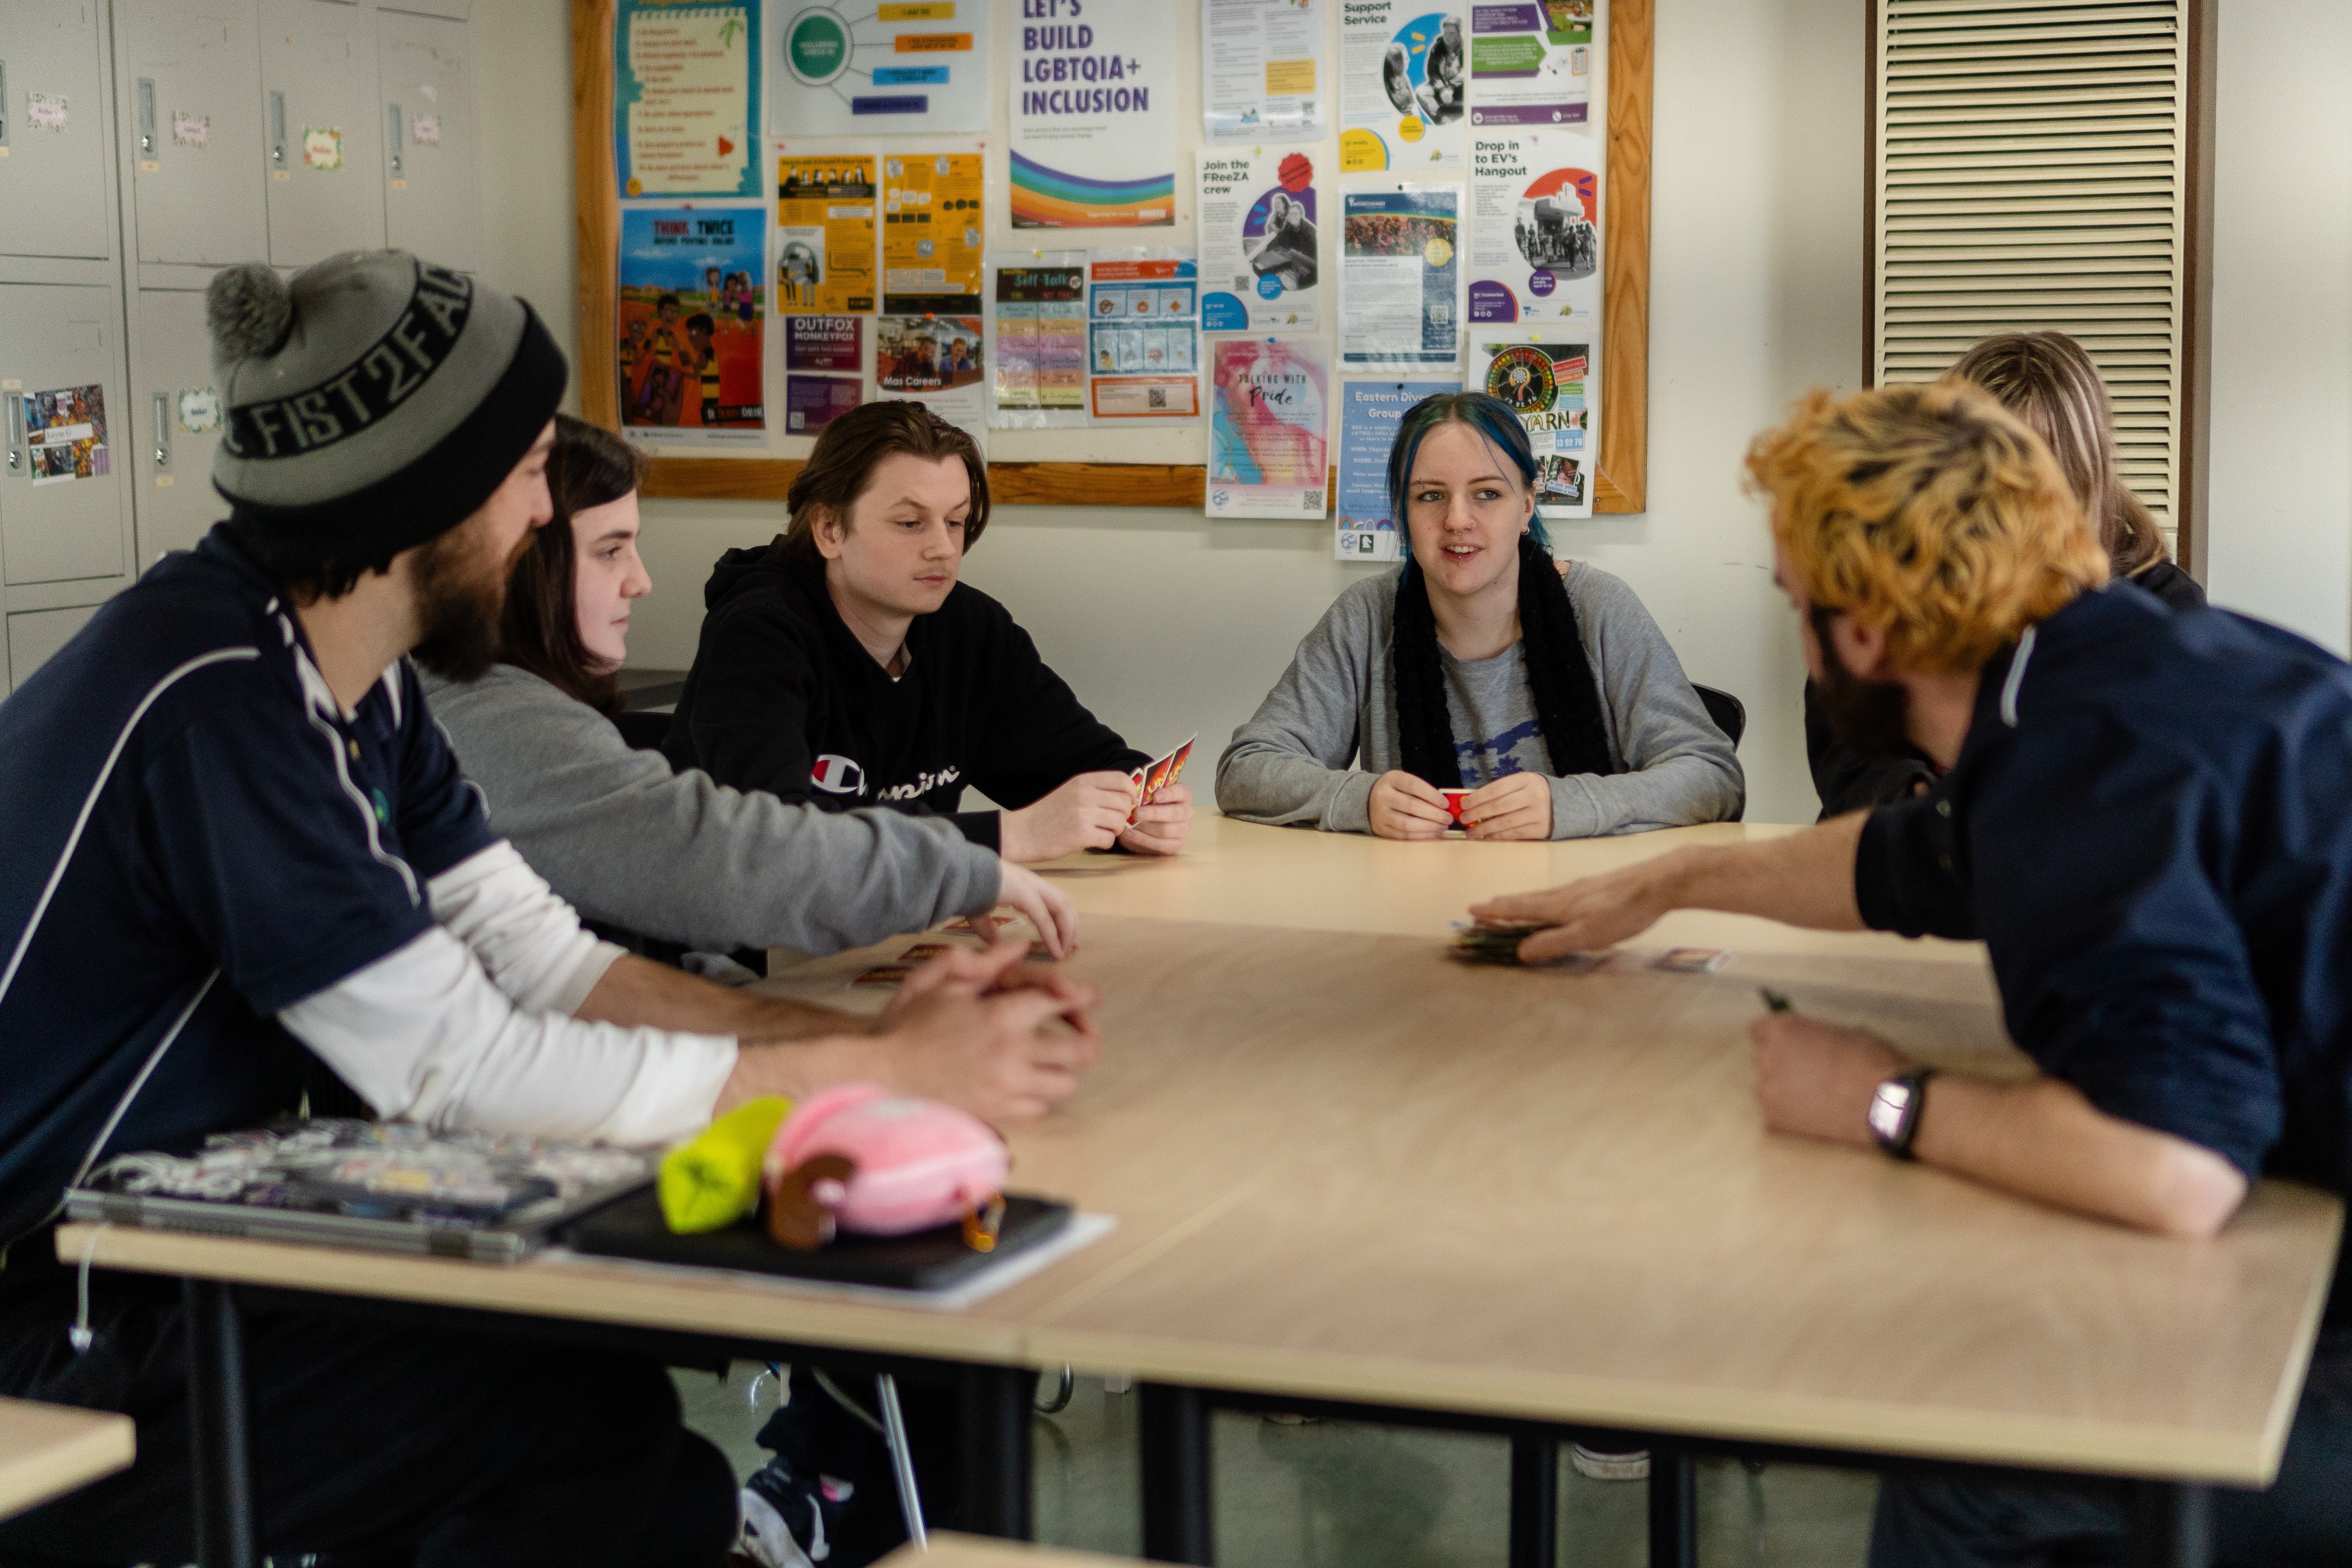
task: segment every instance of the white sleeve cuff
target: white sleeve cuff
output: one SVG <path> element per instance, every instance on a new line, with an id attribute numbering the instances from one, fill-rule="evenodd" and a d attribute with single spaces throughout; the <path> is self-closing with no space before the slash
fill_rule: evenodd
<path id="1" fill-rule="evenodd" d="M 433 878 L 426 887 L 434 919 L 476 955 L 493 984 L 523 1009 L 573 1013 L 620 952 L 582 928 L 576 912 L 552 891 L 508 841 L 499 841 Z"/>

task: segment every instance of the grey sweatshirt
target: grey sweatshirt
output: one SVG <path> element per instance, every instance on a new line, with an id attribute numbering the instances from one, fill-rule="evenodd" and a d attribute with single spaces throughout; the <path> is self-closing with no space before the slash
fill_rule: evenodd
<path id="1" fill-rule="evenodd" d="M 992 907 L 1000 886 L 998 855 L 965 839 L 950 818 L 922 818 L 883 808 L 828 813 L 719 785 L 698 769 L 676 773 L 659 752 L 634 751 L 604 717 L 533 674 L 501 664 L 480 680 L 458 685 L 420 670 L 424 689 L 465 771 L 485 795 L 490 824 L 582 915 L 651 937 L 711 951 L 785 946 L 826 954 Z"/>
<path id="2" fill-rule="evenodd" d="M 1390 665 L 1398 573 L 1386 573 L 1347 588 L 1301 643 L 1292 663 L 1220 759 L 1216 778 L 1217 805 L 1228 816 L 1271 824 L 1309 824 L 1327 831 L 1369 832 L 1370 789 L 1380 775 L 1402 764 Z M 1589 563 L 1572 563 L 1564 580 L 1608 719 L 1612 759 L 1625 772 L 1551 779 L 1553 839 L 1586 837 L 1736 818 L 1744 805 L 1744 777 L 1732 744 L 1706 714 L 1666 639 L 1630 586 Z M 1495 658 L 1465 663 L 1441 648 L 1451 720 L 1467 784 L 1522 768 L 1545 772 L 1549 758 L 1535 731 L 1522 643 Z"/>

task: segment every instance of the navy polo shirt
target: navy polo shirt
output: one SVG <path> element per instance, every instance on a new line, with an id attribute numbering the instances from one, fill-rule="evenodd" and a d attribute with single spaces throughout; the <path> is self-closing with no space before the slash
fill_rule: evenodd
<path id="1" fill-rule="evenodd" d="M 2224 1156 L 2251 1180 L 2267 1172 L 2352 1194 L 2352 667 L 2288 632 L 2219 610 L 2176 611 L 2122 583 L 2077 599 L 1984 668 L 1970 730 L 1940 793 L 1876 810 L 1864 827 L 1855 885 L 1864 921 L 1875 929 L 1985 940 L 2011 1037 L 2045 1073 L 2076 1086 L 2105 1112 L 2189 1140 Z"/>
<path id="2" fill-rule="evenodd" d="M 298 618 L 219 527 L 193 552 L 170 555 L 104 606 L 78 636 L 0 705 L 0 1240 L 38 1226 L 89 1153 L 194 1145 L 206 1132 L 252 1126 L 293 1108 L 300 1090 L 303 1053 L 272 1016 L 406 943 L 432 924 L 425 883 L 495 840 L 404 660 L 395 665 L 346 719 L 312 663 Z"/>

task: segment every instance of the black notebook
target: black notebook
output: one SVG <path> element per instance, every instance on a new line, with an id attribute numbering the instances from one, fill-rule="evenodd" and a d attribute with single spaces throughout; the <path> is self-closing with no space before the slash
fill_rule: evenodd
<path id="1" fill-rule="evenodd" d="M 673 1234 L 663 1220 L 656 1194 L 651 1189 L 626 1196 L 572 1223 L 563 1234 L 567 1244 L 578 1253 L 697 1267 L 734 1269 L 810 1280 L 917 1290 L 945 1289 L 1056 1236 L 1067 1225 L 1073 1211 L 1068 1204 L 1010 1194 L 995 1249 L 979 1253 L 966 1245 L 958 1224 L 901 1237 L 881 1237 L 843 1235 L 818 1251 L 801 1253 L 783 1247 L 767 1237 L 763 1220 L 756 1215 L 723 1230 L 692 1235 Z"/>

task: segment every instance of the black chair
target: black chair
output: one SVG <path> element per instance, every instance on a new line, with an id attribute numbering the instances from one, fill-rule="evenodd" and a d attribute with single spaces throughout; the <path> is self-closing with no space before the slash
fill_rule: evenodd
<path id="1" fill-rule="evenodd" d="M 1694 689 L 1712 720 L 1737 748 L 1743 737 L 1745 726 L 1745 709 L 1740 700 L 1731 693 L 1693 682 Z"/>

